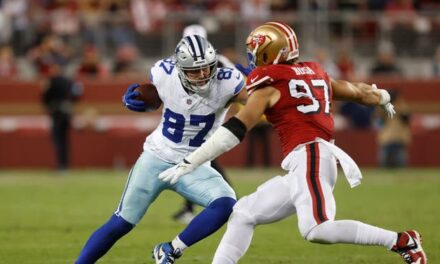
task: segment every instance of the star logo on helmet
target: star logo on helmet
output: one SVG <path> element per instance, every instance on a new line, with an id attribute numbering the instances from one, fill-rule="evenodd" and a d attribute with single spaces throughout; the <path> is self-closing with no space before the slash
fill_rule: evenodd
<path id="1" fill-rule="evenodd" d="M 254 35 L 252 38 L 251 44 L 252 48 L 254 48 L 258 46 L 262 46 L 260 45 L 262 44 L 266 41 L 266 37 L 265 35 L 257 34 L 258 35 Z"/>

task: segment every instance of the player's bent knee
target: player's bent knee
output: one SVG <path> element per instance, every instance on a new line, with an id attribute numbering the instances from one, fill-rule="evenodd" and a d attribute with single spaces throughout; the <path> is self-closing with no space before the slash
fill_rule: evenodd
<path id="1" fill-rule="evenodd" d="M 229 197 L 222 197 L 215 200 L 209 204 L 207 208 L 215 210 L 220 213 L 218 215 L 224 217 L 226 221 L 232 212 L 233 208 L 236 203 L 236 199 Z"/>
<path id="2" fill-rule="evenodd" d="M 235 204 L 231 217 L 229 221 L 233 224 L 244 225 L 255 225 L 255 221 L 256 222 L 248 204 L 248 197 L 243 197 Z"/>
<path id="3" fill-rule="evenodd" d="M 231 210 L 232 212 L 232 209 L 236 203 L 237 202 L 236 199 L 229 197 L 222 197 L 215 200 L 208 205 L 209 208 L 222 208 L 226 210 Z"/>
<path id="4" fill-rule="evenodd" d="M 124 219 L 120 216 L 115 214 L 114 213 L 105 225 L 104 225 L 106 230 L 109 232 L 109 236 L 119 238 L 123 236 L 132 230 L 135 226 Z"/>
<path id="5" fill-rule="evenodd" d="M 249 196 L 244 196 L 246 197 L 243 197 L 239 200 L 238 200 L 233 209 L 234 209 L 234 212 L 240 212 L 251 215 L 250 213 L 251 209 L 251 206 L 252 202 L 250 201 Z"/>
<path id="6" fill-rule="evenodd" d="M 235 208 L 231 215 L 228 225 L 232 225 L 249 226 L 255 226 L 255 221 L 252 216 L 241 211 L 235 211 Z"/>

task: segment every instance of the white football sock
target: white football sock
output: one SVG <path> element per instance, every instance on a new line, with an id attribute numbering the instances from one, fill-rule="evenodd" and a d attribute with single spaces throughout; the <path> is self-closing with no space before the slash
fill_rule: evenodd
<path id="1" fill-rule="evenodd" d="M 397 238 L 397 233 L 377 227 L 362 223 L 362 222 L 351 220 L 339 220 L 337 221 L 327 221 L 313 228 L 306 237 L 307 240 L 320 243 L 343 243 L 367 245 L 379 245 L 390 249 L 395 245 Z"/>
<path id="2" fill-rule="evenodd" d="M 183 252 L 188 246 L 182 242 L 178 236 L 176 236 L 176 238 L 171 242 L 171 246 L 172 245 L 174 249 L 180 249 L 181 252 Z"/>
<path id="3" fill-rule="evenodd" d="M 237 263 L 239 259 L 243 256 L 249 247 L 251 242 L 254 230 L 254 224 L 242 214 L 233 214 L 227 226 L 227 229 L 216 251 L 212 264 L 233 264 Z"/>

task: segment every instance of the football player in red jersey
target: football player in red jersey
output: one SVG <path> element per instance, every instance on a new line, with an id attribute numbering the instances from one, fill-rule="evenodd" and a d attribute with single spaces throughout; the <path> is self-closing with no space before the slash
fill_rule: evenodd
<path id="1" fill-rule="evenodd" d="M 381 106 L 391 119 L 395 112 L 388 92 L 373 85 L 336 80 L 329 77 L 319 64 L 312 62 L 297 62 L 299 54 L 297 38 L 292 28 L 281 22 L 268 22 L 256 28 L 249 36 L 246 42 L 250 67 L 254 68 L 247 78 L 247 88 L 249 97 L 245 107 L 221 127 L 197 150 L 185 158 L 182 162 L 159 175 L 162 180 L 174 182 L 180 177 L 206 161 L 212 159 L 236 146 L 243 138 L 246 132 L 254 126 L 262 115 L 266 114 L 268 121 L 273 125 L 281 140 L 284 159 L 281 166 L 289 173 L 283 176 L 277 176 L 258 187 L 257 191 L 240 199 L 235 206 L 226 231 L 214 257 L 213 264 L 225 264 L 236 263 L 249 247 L 255 226 L 276 222 L 293 214 L 297 214 L 300 233 L 306 240 L 317 243 L 344 243 L 366 245 L 378 245 L 399 253 L 407 264 L 427 264 L 427 258 L 421 246 L 421 238 L 418 232 L 412 230 L 398 233 L 352 220 L 335 220 L 336 206 L 332 190 L 336 182 L 338 160 L 351 187 L 359 184 L 362 177 L 358 166 L 344 151 L 332 143 L 333 133 L 332 99 L 350 101 L 368 105 Z"/>

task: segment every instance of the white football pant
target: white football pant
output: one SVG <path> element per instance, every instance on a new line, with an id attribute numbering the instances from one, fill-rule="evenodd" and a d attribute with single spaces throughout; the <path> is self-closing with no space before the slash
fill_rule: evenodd
<path id="1" fill-rule="evenodd" d="M 269 180 L 257 188 L 257 191 L 240 199 L 235 206 L 226 231 L 214 256 L 213 264 L 230 264 L 237 263 L 247 250 L 251 242 L 254 229 L 256 225 L 273 223 L 296 213 L 298 218 L 298 225 L 301 235 L 309 241 L 317 243 L 346 243 L 368 245 L 381 245 L 389 249 L 396 243 L 397 233 L 351 220 L 341 220 L 335 221 L 336 208 L 333 190 L 337 177 L 337 165 L 333 153 L 322 143 L 314 142 L 295 150 L 295 159 L 290 161 L 290 169 L 288 174 L 284 176 L 277 176 Z"/>

